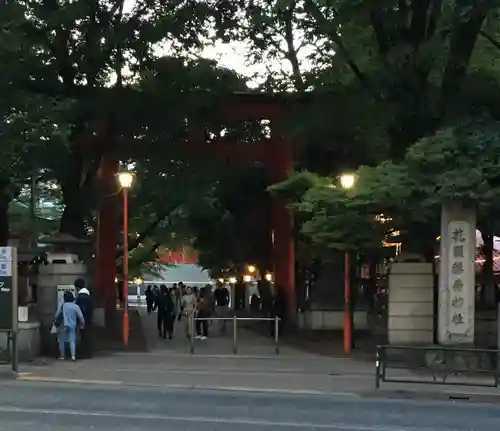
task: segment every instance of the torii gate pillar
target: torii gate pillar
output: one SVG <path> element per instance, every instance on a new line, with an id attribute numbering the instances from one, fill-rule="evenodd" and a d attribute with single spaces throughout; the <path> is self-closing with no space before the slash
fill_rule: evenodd
<path id="1" fill-rule="evenodd" d="M 272 204 L 273 253 L 274 279 L 276 287 L 282 289 L 286 299 L 286 303 L 288 311 L 288 315 L 292 320 L 295 319 L 296 311 L 295 272 L 295 256 L 293 226 L 293 217 L 286 205 L 286 203 L 274 197 Z M 280 182 L 286 180 L 293 171 L 293 156 L 291 143 L 287 141 L 284 137 L 280 136 L 273 138 L 269 150 L 271 154 L 269 167 L 272 173 L 273 182 Z"/>

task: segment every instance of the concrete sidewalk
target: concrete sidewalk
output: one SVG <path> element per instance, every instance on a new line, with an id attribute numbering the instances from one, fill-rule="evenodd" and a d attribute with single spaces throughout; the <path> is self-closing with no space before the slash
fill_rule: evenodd
<path id="1" fill-rule="evenodd" d="M 344 358 L 329 358 L 286 346 L 280 346 L 280 356 L 275 355 L 273 339 L 239 327 L 237 333 L 238 355 L 232 353 L 233 341 L 232 324 L 225 335 L 219 335 L 216 324 L 211 325 L 208 340 L 195 340 L 195 354 L 190 354 L 190 342 L 182 332 L 182 325 L 177 322 L 173 341 L 159 338 L 156 326 L 156 314 L 148 315 L 141 310 L 142 325 L 149 350 L 147 353 L 122 352 L 98 356 L 73 363 L 69 361 L 47 360 L 40 365 L 23 365 L 21 378 L 26 380 L 85 381 L 115 384 L 217 388 L 232 388 L 286 392 L 328 393 L 374 389 L 374 363 Z"/>
<path id="2" fill-rule="evenodd" d="M 438 398 L 453 396 L 471 396 L 492 397 L 500 402 L 500 390 L 495 388 L 475 388 L 459 386 L 454 387 L 423 384 L 394 384 L 384 383 L 379 391 L 375 391 L 375 361 L 340 357 L 334 358 L 314 354 L 282 345 L 280 356 L 274 355 L 272 339 L 242 329 L 238 331 L 239 355 L 231 354 L 232 335 L 215 336 L 212 326 L 212 335 L 207 341 L 196 340 L 195 354 L 189 354 L 189 341 L 180 333 L 175 334 L 174 340 L 159 339 L 155 326 L 155 316 L 145 316 L 143 318 L 150 353 L 123 352 L 97 356 L 91 359 L 74 362 L 54 360 L 41 361 L 38 365 L 21 365 L 21 380 L 96 384 L 229 390 L 308 394 L 340 394 L 352 396 L 384 396 Z M 413 372 L 398 369 L 391 377 L 414 379 L 419 378 Z"/>
<path id="3" fill-rule="evenodd" d="M 30 381 L 125 386 L 242 391 L 268 392 L 298 394 L 323 394 L 359 397 L 384 397 L 430 399 L 446 400 L 453 398 L 477 400 L 483 402 L 500 402 L 500 390 L 496 388 L 483 388 L 456 386 L 443 386 L 424 384 L 406 384 L 383 383 L 380 390 L 375 390 L 374 365 L 349 359 L 340 358 L 327 360 L 323 357 L 311 359 L 289 357 L 275 358 L 233 357 L 225 355 L 215 356 L 202 355 L 196 356 L 178 354 L 164 355 L 154 351 L 150 354 L 123 353 L 74 362 L 53 360 L 41 365 L 22 366 L 19 380 Z M 391 377 L 416 379 L 415 374 L 402 370 Z"/>

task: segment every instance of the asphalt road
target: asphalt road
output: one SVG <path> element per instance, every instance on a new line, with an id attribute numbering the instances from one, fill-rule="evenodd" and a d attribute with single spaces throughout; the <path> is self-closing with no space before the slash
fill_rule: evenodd
<path id="1" fill-rule="evenodd" d="M 446 402 L 402 401 L 359 398 L 352 396 L 343 397 L 291 395 L 264 393 L 181 390 L 115 386 L 66 385 L 29 382 L 4 382 L 0 382 L 0 430 L 5 431 L 52 431 L 56 430 L 75 431 L 99 430 L 106 431 L 171 431 L 246 431 L 329 430 L 352 431 L 487 431 L 497 429 L 500 424 L 500 407 L 489 405 Z"/>

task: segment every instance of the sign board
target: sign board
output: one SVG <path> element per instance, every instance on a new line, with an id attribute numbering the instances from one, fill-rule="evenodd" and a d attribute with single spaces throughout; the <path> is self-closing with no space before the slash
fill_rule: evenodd
<path id="1" fill-rule="evenodd" d="M 12 247 L 0 247 L 0 332 L 17 332 L 18 324 L 18 304 L 17 281 L 17 258 L 16 249 Z"/>
<path id="2" fill-rule="evenodd" d="M 470 282 L 470 273 L 475 271 L 473 259 L 470 255 L 470 230 L 468 222 L 458 221 L 451 221 L 448 226 L 448 237 L 450 241 L 448 249 L 448 254 L 447 283 L 449 291 L 448 299 L 449 321 L 449 333 L 452 335 L 467 335 L 470 329 L 468 324 L 469 320 L 468 314 L 470 307 L 469 300 L 471 296 L 469 291 L 474 289 L 474 284 Z"/>
<path id="3" fill-rule="evenodd" d="M 11 262 L 13 261 L 13 251 L 13 247 L 0 247 L 0 261 Z"/>
<path id="4" fill-rule="evenodd" d="M 63 302 L 64 293 L 67 291 L 71 292 L 76 298 L 76 289 L 74 285 L 58 285 L 57 288 L 57 306 Z"/>

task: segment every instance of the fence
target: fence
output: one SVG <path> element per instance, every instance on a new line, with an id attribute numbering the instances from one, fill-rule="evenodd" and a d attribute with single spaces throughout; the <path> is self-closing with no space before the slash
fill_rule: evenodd
<path id="1" fill-rule="evenodd" d="M 475 349 L 439 347 L 428 347 L 385 345 L 378 345 L 376 355 L 376 389 L 380 387 L 380 382 L 395 383 L 406 383 L 469 386 L 498 387 L 499 379 L 499 369 L 500 351 L 488 349 Z M 397 374 L 398 370 L 406 372 L 404 376 L 391 376 L 391 373 Z M 412 378 L 407 378 L 409 371 Z"/>
<path id="2" fill-rule="evenodd" d="M 276 355 L 280 355 L 279 336 L 280 329 L 279 327 L 280 319 L 277 317 L 272 318 L 260 317 L 237 317 L 236 315 L 232 317 L 210 317 L 202 318 L 193 316 L 190 321 L 190 353 L 194 355 L 195 347 L 195 321 L 232 321 L 233 331 L 232 349 L 235 356 L 238 352 L 238 321 L 259 321 L 263 322 L 267 321 L 270 322 L 274 321 L 274 352 Z"/>

